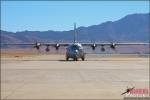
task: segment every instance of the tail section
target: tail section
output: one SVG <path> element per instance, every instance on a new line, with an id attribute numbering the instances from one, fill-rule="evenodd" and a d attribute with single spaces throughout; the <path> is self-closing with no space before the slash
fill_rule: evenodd
<path id="1" fill-rule="evenodd" d="M 74 23 L 74 43 L 78 42 L 76 40 L 76 23 Z"/>

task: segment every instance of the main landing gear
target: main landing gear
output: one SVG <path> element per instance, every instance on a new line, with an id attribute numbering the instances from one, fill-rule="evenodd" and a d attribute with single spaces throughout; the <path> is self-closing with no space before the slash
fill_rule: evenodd
<path id="1" fill-rule="evenodd" d="M 69 57 L 67 55 L 66 57 L 66 61 L 69 61 Z M 81 56 L 81 60 L 84 61 L 85 59 L 84 55 L 82 58 Z M 73 58 L 74 61 L 78 61 L 78 58 Z"/>

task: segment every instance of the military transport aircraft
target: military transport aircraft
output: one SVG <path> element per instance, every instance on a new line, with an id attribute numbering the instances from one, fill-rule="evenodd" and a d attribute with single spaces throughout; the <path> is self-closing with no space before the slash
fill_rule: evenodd
<path id="1" fill-rule="evenodd" d="M 73 43 L 38 43 L 40 42 L 32 43 L 10 43 L 0 44 L 3 45 L 31 45 L 38 50 L 39 50 L 41 45 L 46 46 L 46 47 L 45 51 L 48 52 L 50 51 L 49 46 L 52 46 L 56 48 L 56 50 L 58 50 L 60 46 L 64 46 L 67 47 L 66 50 L 66 59 L 68 62 L 69 58 L 71 58 L 75 61 L 76 61 L 80 58 L 81 58 L 83 62 L 85 59 L 85 53 L 83 49 L 83 46 L 89 46 L 93 49 L 91 50 L 95 50 L 95 48 L 99 46 L 101 47 L 101 51 L 105 51 L 104 45 L 105 46 L 110 46 L 111 49 L 115 50 L 117 45 L 150 45 L 147 43 L 78 43 L 76 40 L 76 24 L 74 24 L 74 39 Z"/>

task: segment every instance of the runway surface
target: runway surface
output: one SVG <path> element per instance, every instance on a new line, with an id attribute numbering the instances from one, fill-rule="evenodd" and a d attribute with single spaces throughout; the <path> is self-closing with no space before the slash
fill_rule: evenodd
<path id="1" fill-rule="evenodd" d="M 130 87 L 134 86 L 136 88 L 149 88 L 149 57 L 127 56 L 107 56 L 91 55 L 87 55 L 86 61 L 65 61 L 65 55 L 56 55 L 37 55 L 16 57 L 2 56 L 1 59 L 1 93 L 2 99 L 122 99 L 124 96 L 120 94 L 126 90 L 127 86 Z"/>

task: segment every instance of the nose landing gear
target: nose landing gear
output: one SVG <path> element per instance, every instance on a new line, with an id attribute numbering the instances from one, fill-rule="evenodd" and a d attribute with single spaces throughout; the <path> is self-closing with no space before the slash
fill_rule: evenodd
<path id="1" fill-rule="evenodd" d="M 74 58 L 74 61 L 78 61 L 78 59 L 76 58 Z"/>
<path id="2" fill-rule="evenodd" d="M 68 56 L 70 55 L 66 55 L 66 61 L 69 61 L 69 58 L 72 58 Z M 78 57 L 73 57 L 74 62 L 75 61 L 78 61 Z M 80 57 L 83 62 L 85 60 L 85 56 L 81 56 L 83 57 Z"/>

